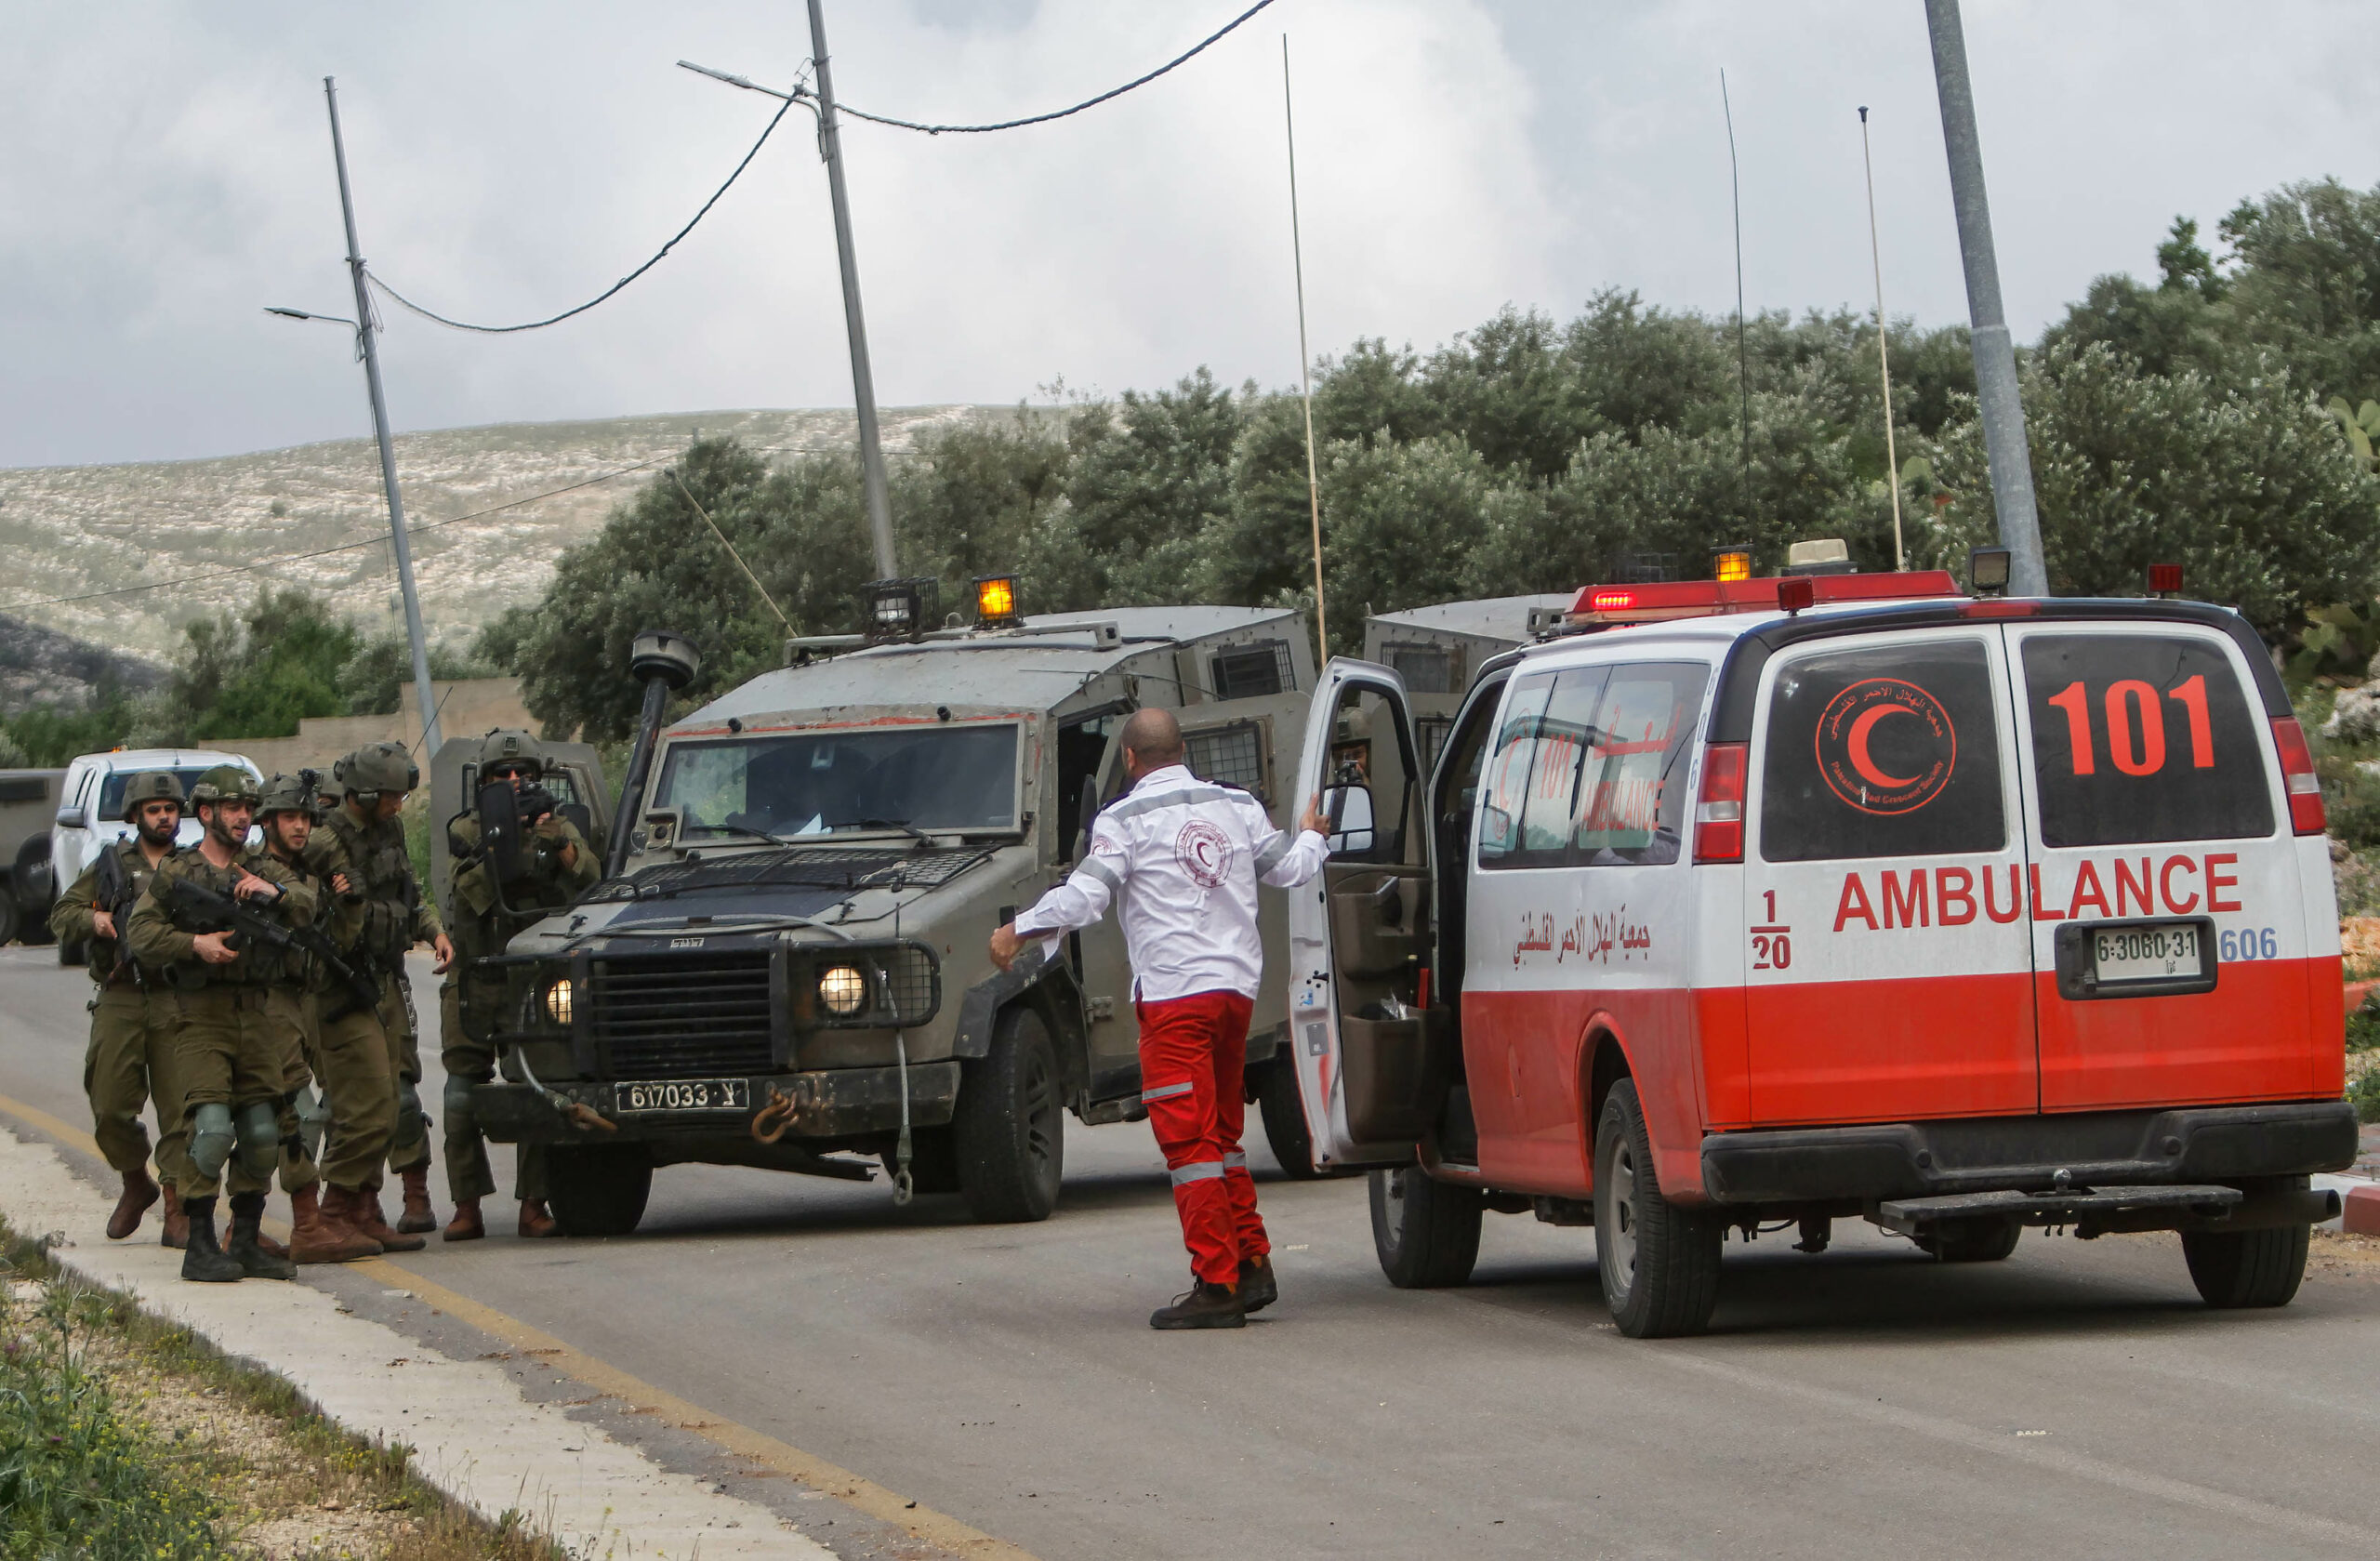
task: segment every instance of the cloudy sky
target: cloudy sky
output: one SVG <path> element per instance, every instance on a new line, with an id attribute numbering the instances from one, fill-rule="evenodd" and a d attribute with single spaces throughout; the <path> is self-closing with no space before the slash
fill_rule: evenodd
<path id="1" fill-rule="evenodd" d="M 1930 324 L 1965 317 L 1923 13 L 1916 0 L 1279 0 L 1236 33 L 1163 82 L 1066 122 L 994 136 L 933 138 L 852 124 L 844 136 L 879 398 L 888 403 L 995 402 L 1163 384 L 1202 363 L 1228 381 L 1294 382 L 1297 358 L 1281 119 L 1281 34 L 1294 50 L 1311 336 L 1317 355 L 1368 335 L 1429 347 L 1512 302 L 1567 314 L 1600 287 L 1626 286 L 1662 305 L 1731 311 L 1735 286 L 1719 71 L 1727 70 L 1741 161 L 1746 287 L 1753 309 L 1868 304 L 1871 286 L 1856 106 L 1871 104 L 1887 307 Z M 676 229 L 742 155 L 775 105 L 672 67 L 680 57 L 783 83 L 811 52 L 800 3 L 467 3 L 42 6 L 12 0 L 0 94 L 0 466 L 207 456 L 353 435 L 368 426 L 359 377 L 338 330 L 268 318 L 263 304 L 350 311 L 320 78 L 337 76 L 366 256 L 381 276 L 443 311 L 499 323 L 545 314 L 600 292 Z M 1967 0 L 1967 33 L 2011 324 L 2029 337 L 2104 271 L 2151 271 L 2155 244 L 2177 211 L 2213 222 L 2241 196 L 2304 177 L 2380 181 L 2380 89 L 2369 66 L 2370 10 L 2342 2 Z M 824 173 L 800 110 L 679 252 L 614 302 L 562 327 L 513 337 L 462 337 L 392 311 L 383 357 L 394 418 L 402 429 L 710 408 L 848 404 L 851 394 Z M 964 122 L 1040 112 L 1100 91 L 1171 56 L 1243 7 L 1236 0 L 826 0 L 839 93 L 853 105 L 906 117 Z"/>

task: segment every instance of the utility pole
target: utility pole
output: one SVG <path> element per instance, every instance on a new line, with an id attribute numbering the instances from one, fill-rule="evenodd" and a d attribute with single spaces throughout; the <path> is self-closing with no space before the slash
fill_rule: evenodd
<path id="1" fill-rule="evenodd" d="M 1972 351 L 2000 539 L 2011 550 L 2011 594 L 2045 597 L 2048 588 L 2015 359 L 2001 294 L 1958 0 L 1925 0 L 1954 206 L 1970 304 Z"/>
<path id="2" fill-rule="evenodd" d="M 364 364 L 390 526 L 394 559 L 399 578 L 423 732 L 422 757 L 434 758 L 442 740 L 437 705 L 427 656 L 426 642 L 377 357 L 365 263 L 361 256 L 333 78 L 326 76 L 324 82 L 357 314 L 355 322 L 360 352 Z"/>
<path id="3" fill-rule="evenodd" d="M 820 153 L 827 168 L 853 379 L 865 500 L 879 578 L 892 579 L 898 574 L 873 384 L 853 245 L 821 0 L 807 0 L 813 47 Z"/>

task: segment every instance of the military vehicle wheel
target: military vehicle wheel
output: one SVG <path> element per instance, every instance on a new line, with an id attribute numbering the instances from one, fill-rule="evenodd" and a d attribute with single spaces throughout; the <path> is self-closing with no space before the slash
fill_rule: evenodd
<path id="1" fill-rule="evenodd" d="M 1468 1281 L 1477 1258 L 1485 1210 L 1484 1195 L 1477 1189 L 1435 1182 L 1417 1166 L 1369 1172 L 1369 1205 L 1376 1252 L 1382 1270 L 1395 1287 L 1412 1289 L 1459 1286 Z"/>
<path id="2" fill-rule="evenodd" d="M 2285 1306 L 2294 1296 L 2303 1278 L 2309 1252 L 2310 1225 L 2298 1224 L 2235 1232 L 2187 1231 L 2182 1234 L 2183 1251 L 2193 1284 L 2208 1306 L 2225 1309 Z"/>
<path id="3" fill-rule="evenodd" d="M 918 1195 L 959 1193 L 961 1185 L 953 1130 L 946 1128 L 913 1129 L 911 1163 L 912 1191 Z M 882 1151 L 879 1158 L 889 1178 L 897 1175 L 897 1146 Z"/>
<path id="4" fill-rule="evenodd" d="M 1028 1007 L 1013 1006 L 1001 1012 L 985 1056 L 965 1064 L 952 1130 L 959 1188 L 974 1219 L 986 1223 L 1033 1222 L 1047 1218 L 1055 1208 L 1063 1172 L 1063 1107 L 1061 1081 L 1053 1048 L 1041 1018 Z"/>
<path id="5" fill-rule="evenodd" d="M 573 1237 L 606 1237 L 630 1234 L 641 1221 L 649 1195 L 654 1166 L 641 1145 L 555 1145 L 548 1151 L 549 1207 L 565 1235 Z"/>
<path id="6" fill-rule="evenodd" d="M 1285 1047 L 1260 1068 L 1257 1099 L 1267 1142 L 1276 1164 L 1288 1177 L 1297 1180 L 1318 1179 L 1326 1174 L 1314 1167 L 1311 1139 L 1299 1096 L 1292 1058 Z"/>
<path id="7" fill-rule="evenodd" d="M 12 893 L 0 891 L 0 946 L 16 940 L 23 916 Z"/>

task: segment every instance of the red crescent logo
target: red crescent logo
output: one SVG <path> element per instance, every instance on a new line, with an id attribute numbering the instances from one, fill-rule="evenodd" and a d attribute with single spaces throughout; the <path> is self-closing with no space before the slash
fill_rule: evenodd
<path id="1" fill-rule="evenodd" d="M 1876 766 L 1869 751 L 1870 730 L 1883 718 L 1896 713 L 1913 714 L 1905 705 L 1883 704 L 1865 710 L 1851 722 L 1846 742 L 1847 754 L 1854 768 L 1862 777 L 1879 788 L 1895 789 L 1913 785 L 1919 776 L 1897 777 L 1887 774 Z"/>

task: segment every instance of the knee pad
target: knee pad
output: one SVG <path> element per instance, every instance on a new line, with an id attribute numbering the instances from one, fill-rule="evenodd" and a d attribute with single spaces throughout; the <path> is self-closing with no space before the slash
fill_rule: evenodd
<path id="1" fill-rule="evenodd" d="M 211 1182 L 218 1178 L 238 1140 L 230 1105 L 210 1101 L 194 1107 L 188 1150 L 191 1160 L 205 1180 Z"/>
<path id="2" fill-rule="evenodd" d="M 270 1177 L 278 1164 L 280 1149 L 278 1114 L 271 1102 L 254 1102 L 241 1108 L 235 1118 L 237 1148 L 243 1169 L 260 1180 Z"/>
<path id="3" fill-rule="evenodd" d="M 298 1120 L 298 1136 L 309 1158 L 317 1158 L 331 1118 L 326 1097 L 319 1095 L 311 1086 L 302 1086 L 295 1092 L 293 1105 Z"/>
<path id="4" fill-rule="evenodd" d="M 477 1081 L 468 1078 L 449 1075 L 445 1082 L 443 1093 L 443 1104 L 446 1118 L 446 1126 L 449 1135 L 476 1133 L 471 1093 Z"/>
<path id="5" fill-rule="evenodd" d="M 398 1108 L 392 1143 L 408 1144 L 426 1135 L 430 1120 L 425 1112 L 416 1083 L 410 1080 L 401 1080 L 398 1087 Z"/>

